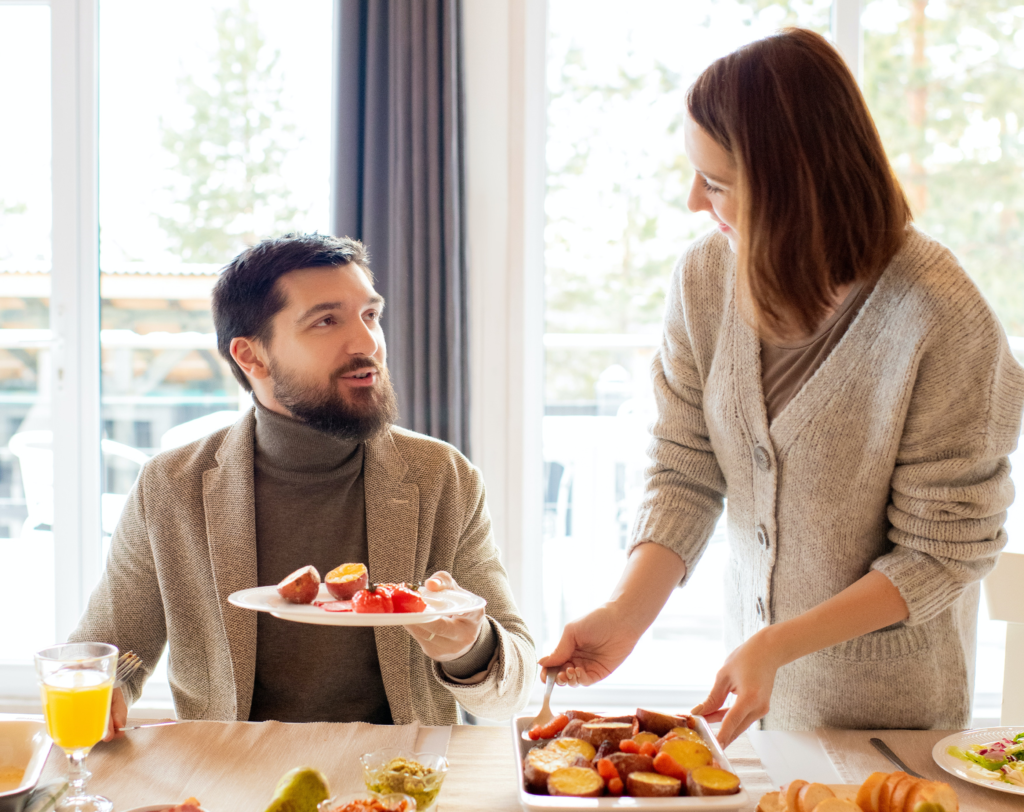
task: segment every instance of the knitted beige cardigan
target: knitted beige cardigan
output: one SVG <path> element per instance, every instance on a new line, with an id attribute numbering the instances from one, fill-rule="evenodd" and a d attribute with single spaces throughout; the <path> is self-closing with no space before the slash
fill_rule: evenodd
<path id="1" fill-rule="evenodd" d="M 632 545 L 651 540 L 675 550 L 687 564 L 687 577 L 702 577 L 697 564 L 728 494 L 729 561 L 725 593 L 726 643 L 732 649 L 763 626 L 793 618 L 833 596 L 874 568 L 892 579 L 909 607 L 908 620 L 810 655 L 779 669 L 765 727 L 777 729 L 848 728 L 963 728 L 970 722 L 979 584 L 1007 539 L 1002 527 L 1013 493 L 1007 456 L 1016 447 L 1024 401 L 1024 376 L 992 311 L 948 249 L 910 227 L 908 237 L 839 344 L 769 427 L 762 393 L 758 336 L 738 313 L 734 300 L 735 259 L 725 237 L 715 232 L 694 243 L 677 266 L 669 291 L 663 342 L 652 367 L 659 414 L 653 426 L 645 496 L 635 524 Z"/>

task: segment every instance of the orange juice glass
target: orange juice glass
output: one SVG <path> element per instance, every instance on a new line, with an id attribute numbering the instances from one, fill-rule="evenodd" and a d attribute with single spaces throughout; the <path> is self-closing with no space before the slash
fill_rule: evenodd
<path id="1" fill-rule="evenodd" d="M 57 808 L 57 812 L 110 812 L 113 804 L 103 796 L 87 795 L 85 789 L 90 774 L 83 763 L 91 748 L 101 740 L 106 730 L 115 675 L 118 651 L 114 646 L 97 643 L 68 643 L 40 651 L 34 656 L 48 731 L 54 742 L 64 750 L 69 760 L 69 782 L 72 790 Z"/>

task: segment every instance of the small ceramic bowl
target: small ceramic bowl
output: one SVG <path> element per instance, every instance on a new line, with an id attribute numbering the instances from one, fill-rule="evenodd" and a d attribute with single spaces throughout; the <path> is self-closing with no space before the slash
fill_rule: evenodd
<path id="1" fill-rule="evenodd" d="M 333 797 L 320 803 L 317 808 L 317 812 L 340 812 L 347 805 L 357 801 L 366 801 L 377 800 L 388 810 L 404 810 L 404 812 L 416 812 L 417 806 L 414 799 L 401 793 L 394 793 L 382 795 L 374 792 L 359 792 Z"/>
<path id="2" fill-rule="evenodd" d="M 0 812 L 21 812 L 25 805 L 32 790 L 36 787 L 52 745 L 43 722 L 14 720 L 0 722 L 0 768 L 19 770 L 23 771 L 20 783 L 15 787 L 0 793 Z"/>
<path id="3" fill-rule="evenodd" d="M 368 790 L 380 793 L 403 793 L 412 797 L 417 801 L 419 812 L 429 809 L 434 803 L 448 770 L 449 765 L 445 757 L 437 754 L 423 752 L 419 753 L 398 749 L 385 749 L 362 755 L 360 760 L 364 773 L 364 780 Z M 427 775 L 419 776 L 402 771 L 398 772 L 387 769 L 397 759 L 403 759 L 408 762 L 415 762 L 428 770 Z"/>

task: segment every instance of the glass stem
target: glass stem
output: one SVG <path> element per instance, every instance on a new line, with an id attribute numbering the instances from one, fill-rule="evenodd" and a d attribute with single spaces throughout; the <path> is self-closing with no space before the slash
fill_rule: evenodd
<path id="1" fill-rule="evenodd" d="M 68 752 L 69 770 L 68 780 L 70 787 L 69 798 L 81 797 L 85 795 L 87 781 L 91 776 L 91 772 L 85 767 L 85 759 L 89 752 L 88 748 Z"/>

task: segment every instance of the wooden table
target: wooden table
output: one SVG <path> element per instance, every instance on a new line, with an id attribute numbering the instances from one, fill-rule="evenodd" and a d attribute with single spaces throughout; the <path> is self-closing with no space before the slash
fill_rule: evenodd
<path id="1" fill-rule="evenodd" d="M 278 776 L 297 763 L 324 764 L 335 761 L 334 773 L 355 759 L 339 752 L 345 743 L 337 731 L 341 726 L 310 726 L 240 723 L 193 723 L 218 726 L 200 730 L 205 738 L 199 753 L 191 753 L 196 784 L 215 785 L 212 802 L 220 790 L 237 785 L 240 767 L 256 771 L 268 780 L 270 789 Z M 437 812 L 519 812 L 519 777 L 508 726 L 453 726 L 447 752 L 450 771 L 438 800 Z M 141 783 L 159 783 L 165 769 L 173 769 L 182 748 L 174 743 L 187 733 L 183 725 L 139 731 L 133 745 L 107 751 L 107 758 L 118 757 L 116 770 L 110 762 L 104 768 L 102 750 L 91 790 L 116 799 Z M 931 745 L 944 734 L 939 731 L 884 731 L 880 733 L 905 760 L 928 777 L 952 783 L 960 796 L 961 812 L 1024 811 L 1024 797 L 973 787 L 944 774 L 930 760 Z M 872 750 L 867 742 L 877 731 L 818 731 L 822 746 L 847 782 L 858 783 L 874 770 L 890 772 L 893 768 Z M 747 736 L 743 735 L 725 751 L 750 797 L 742 812 L 753 812 L 762 794 L 776 788 Z M 45 771 L 49 780 L 65 774 L 64 755 L 55 747 Z M 238 807 L 221 796 L 208 806 L 214 812 L 228 812 Z M 250 812 L 259 812 L 258 804 L 247 803 Z M 785 734 L 780 734 L 779 747 L 786 747 Z M 157 758 L 160 769 L 151 768 L 151 758 Z M 251 745 L 253 736 L 261 736 L 258 747 Z M 313 748 L 303 757 L 297 751 L 306 747 Z M 257 797 L 269 797 L 269 792 L 262 788 Z M 115 812 L 125 812 L 123 802 Z"/>

